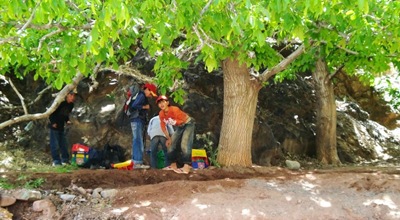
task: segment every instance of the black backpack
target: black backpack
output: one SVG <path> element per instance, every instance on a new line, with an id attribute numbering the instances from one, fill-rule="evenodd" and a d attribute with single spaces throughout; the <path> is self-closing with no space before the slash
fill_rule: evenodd
<path id="1" fill-rule="evenodd" d="M 114 145 L 106 144 L 104 147 L 102 154 L 103 154 L 103 164 L 102 164 L 106 169 L 110 169 L 112 164 L 123 162 L 126 160 L 125 157 L 125 152 L 124 148 L 118 145 Z"/>
<path id="2" fill-rule="evenodd" d="M 90 148 L 88 154 L 88 160 L 79 166 L 79 167 L 86 168 L 96 168 L 102 165 L 104 159 L 103 152 L 102 150 L 97 150 L 93 148 Z"/>

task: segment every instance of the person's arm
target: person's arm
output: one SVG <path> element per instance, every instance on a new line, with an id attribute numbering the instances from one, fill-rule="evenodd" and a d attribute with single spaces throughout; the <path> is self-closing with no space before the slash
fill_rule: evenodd
<path id="1" fill-rule="evenodd" d="M 66 124 L 72 124 L 72 123 L 69 118 L 69 114 L 71 113 L 74 106 L 73 103 L 71 103 L 66 106 L 64 107 L 67 108 L 68 108 L 68 113 L 65 117 L 65 120 Z"/>
<path id="2" fill-rule="evenodd" d="M 151 107 L 147 104 L 148 105 L 143 105 L 145 102 L 145 97 L 143 93 L 139 93 L 137 97 L 133 103 L 132 102 L 131 108 L 132 108 L 136 110 L 148 109 Z"/>
<path id="3" fill-rule="evenodd" d="M 165 125 L 163 114 L 162 116 L 161 111 L 159 115 L 160 119 L 160 125 L 162 130 L 164 134 L 167 139 L 166 144 L 167 147 L 169 147 L 171 143 L 171 137 L 166 128 L 166 123 Z"/>

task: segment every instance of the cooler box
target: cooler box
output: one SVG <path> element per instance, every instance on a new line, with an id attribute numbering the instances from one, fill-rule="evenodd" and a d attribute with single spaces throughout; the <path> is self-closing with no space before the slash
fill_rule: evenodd
<path id="1" fill-rule="evenodd" d="M 207 156 L 205 149 L 192 149 L 192 168 L 195 169 L 203 169 L 208 167 L 209 165 L 208 159 Z"/>
<path id="2" fill-rule="evenodd" d="M 71 162 L 77 164 L 77 165 L 81 165 L 88 161 L 89 159 L 89 153 L 90 147 L 86 146 L 82 144 L 76 143 L 78 144 L 73 144 L 71 152 L 72 156 Z"/>

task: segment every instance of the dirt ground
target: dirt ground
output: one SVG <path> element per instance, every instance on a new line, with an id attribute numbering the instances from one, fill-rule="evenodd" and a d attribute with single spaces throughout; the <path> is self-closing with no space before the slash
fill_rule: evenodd
<path id="1" fill-rule="evenodd" d="M 33 173 L 32 178 L 45 178 L 46 182 L 40 188 L 45 189 L 54 189 L 61 190 L 73 184 L 88 189 L 93 189 L 98 187 L 118 189 L 117 195 L 105 204 L 87 204 L 83 205 L 63 203 L 57 205 L 58 219 L 203 219 L 353 219 L 400 219 L 400 167 L 383 168 L 353 167 L 343 167 L 330 169 L 293 171 L 278 167 L 265 167 L 211 169 L 197 170 L 188 175 L 161 170 L 95 170 L 83 169 L 68 173 Z M 39 219 L 41 214 L 32 212 L 32 202 L 18 202 L 7 209 L 14 214 L 14 219 Z M 17 178 L 17 174 L 7 174 L 9 179 Z"/>

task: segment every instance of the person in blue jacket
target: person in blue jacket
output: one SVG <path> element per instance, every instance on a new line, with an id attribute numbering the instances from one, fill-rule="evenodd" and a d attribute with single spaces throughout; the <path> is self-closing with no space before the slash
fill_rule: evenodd
<path id="1" fill-rule="evenodd" d="M 134 164 L 134 168 L 138 169 L 139 168 L 149 168 L 149 166 L 143 164 L 143 155 L 144 147 L 143 138 L 144 126 L 146 122 L 147 113 L 150 108 L 148 98 L 153 97 L 157 97 L 157 89 L 155 85 L 147 82 L 139 92 L 136 98 L 130 105 L 131 109 L 138 112 L 138 114 L 134 114 L 130 117 L 130 121 L 132 130 L 133 137 L 132 148 L 132 160 Z"/>

